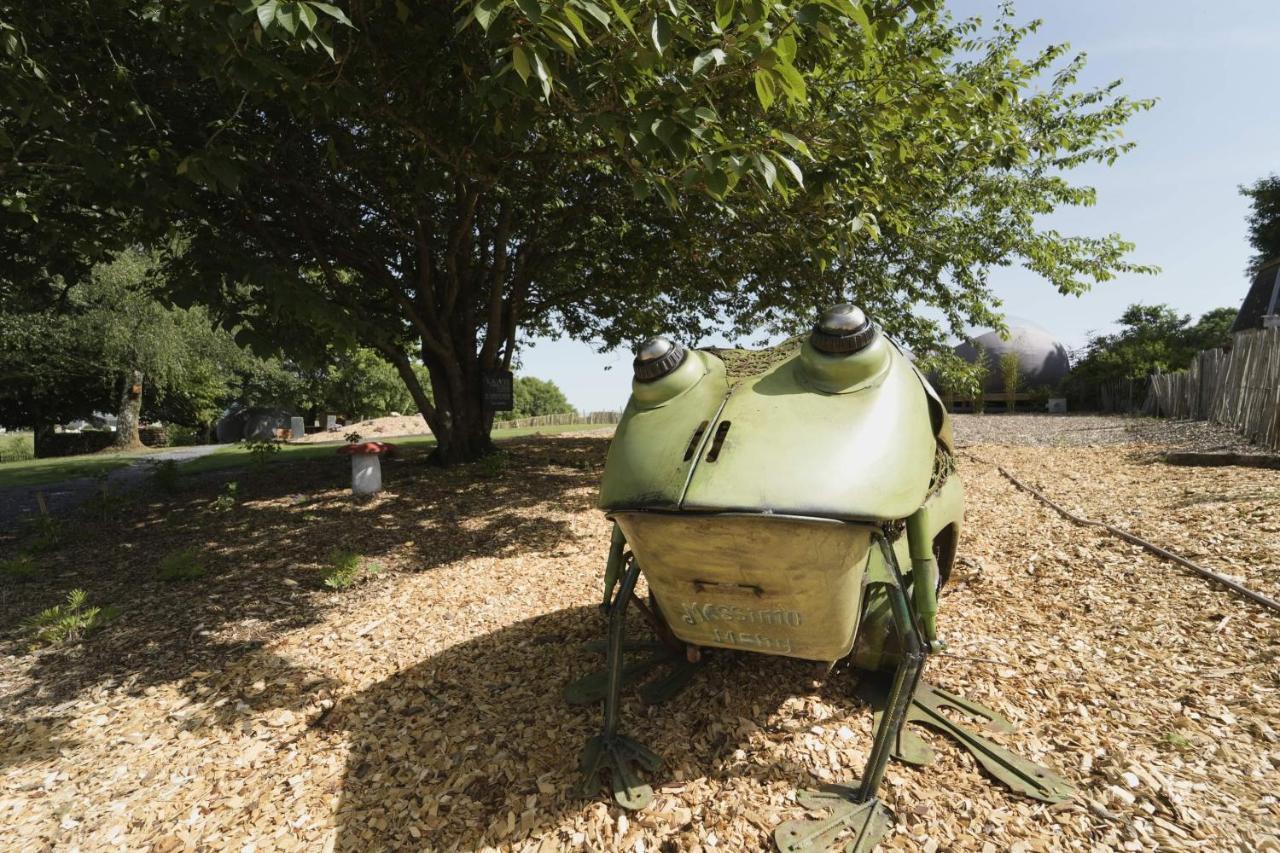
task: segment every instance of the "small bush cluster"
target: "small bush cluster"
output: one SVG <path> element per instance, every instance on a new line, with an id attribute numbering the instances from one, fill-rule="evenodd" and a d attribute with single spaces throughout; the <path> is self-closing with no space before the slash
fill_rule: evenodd
<path id="1" fill-rule="evenodd" d="M 154 465 L 152 476 L 157 486 L 166 493 L 172 494 L 178 491 L 180 487 L 180 474 L 178 463 L 172 459 L 166 459 L 158 462 Z"/>
<path id="2" fill-rule="evenodd" d="M 490 478 L 500 477 L 508 466 L 511 459 L 506 451 L 496 450 L 476 461 L 475 466 L 478 474 L 483 477 Z"/>
<path id="3" fill-rule="evenodd" d="M 330 554 L 323 570 L 322 579 L 325 586 L 337 590 L 347 589 L 362 581 L 381 573 L 382 569 L 381 565 L 373 561 L 368 561 L 362 556 L 353 552 L 337 550 Z"/>
<path id="4" fill-rule="evenodd" d="M 246 439 L 243 443 L 250 456 L 252 464 L 256 467 L 264 467 L 280 450 L 279 442 L 269 439 Z"/>
<path id="5" fill-rule="evenodd" d="M 226 484 L 223 494 L 219 495 L 211 501 L 209 506 L 212 511 L 219 512 L 227 512 L 231 510 L 236 506 L 238 493 L 238 484 L 235 480 Z"/>
<path id="6" fill-rule="evenodd" d="M 114 607 L 88 606 L 86 592 L 82 589 L 74 589 L 69 593 L 65 603 L 51 607 L 24 621 L 23 627 L 30 631 L 34 642 L 40 645 L 60 645 L 77 641 L 116 618 L 120 612 Z"/>
<path id="7" fill-rule="evenodd" d="M 194 547 L 188 547 L 168 554 L 161 559 L 158 570 L 158 576 L 162 581 L 175 582 L 188 581 L 200 578 L 207 572 L 200 560 L 200 551 Z"/>
<path id="8" fill-rule="evenodd" d="M 23 553 L 11 558 L 0 561 L 0 576 L 15 579 L 25 579 L 33 577 L 38 573 L 38 567 L 31 553 Z"/>
<path id="9" fill-rule="evenodd" d="M 65 528 L 59 520 L 46 513 L 41 513 L 24 521 L 25 533 L 28 538 L 27 545 L 28 550 L 33 553 L 44 553 L 58 549 L 63 544 L 65 537 Z"/>
<path id="10" fill-rule="evenodd" d="M 34 446 L 30 434 L 7 435 L 0 442 L 0 463 L 30 460 L 34 458 Z"/>

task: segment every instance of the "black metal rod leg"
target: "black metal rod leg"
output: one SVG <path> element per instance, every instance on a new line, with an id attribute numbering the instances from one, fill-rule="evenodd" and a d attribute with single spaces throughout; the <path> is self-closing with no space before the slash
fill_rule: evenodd
<path id="1" fill-rule="evenodd" d="M 879 539 L 886 563 L 895 577 L 895 583 L 889 586 L 888 592 L 894 620 L 903 648 L 902 659 L 895 671 L 885 711 L 877 730 L 870 755 L 862 777 L 857 802 L 867 802 L 874 798 L 884 776 L 894 743 L 898 738 L 920 678 L 926 654 L 925 648 L 905 594 L 905 584 L 890 545 L 883 539 Z"/>
<path id="2" fill-rule="evenodd" d="M 617 732 L 624 667 L 623 652 L 626 624 L 626 611 L 640 572 L 639 563 L 633 558 L 629 562 L 618 592 L 610 609 L 607 656 L 608 677 L 605 701 L 604 736 L 610 740 Z"/>

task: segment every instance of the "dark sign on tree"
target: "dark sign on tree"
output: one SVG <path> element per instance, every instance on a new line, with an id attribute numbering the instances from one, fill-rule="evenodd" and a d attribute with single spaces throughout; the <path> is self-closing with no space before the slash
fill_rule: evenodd
<path id="1" fill-rule="evenodd" d="M 490 411 L 511 411 L 514 407 L 514 390 L 513 373 L 509 370 L 486 371 L 482 376 L 482 383 L 483 405 Z"/>

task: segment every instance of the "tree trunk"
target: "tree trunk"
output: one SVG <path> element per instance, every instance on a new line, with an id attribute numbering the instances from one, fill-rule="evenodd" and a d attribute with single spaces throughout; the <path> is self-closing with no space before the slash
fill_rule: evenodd
<path id="1" fill-rule="evenodd" d="M 123 373 L 122 388 L 120 402 L 117 413 L 116 433 L 113 448 L 120 450 L 136 449 L 142 446 L 138 431 L 141 405 L 143 374 L 137 369 Z"/>
<path id="2" fill-rule="evenodd" d="M 438 465 L 447 466 L 474 461 L 493 452 L 495 448 L 490 437 L 491 413 L 486 416 L 479 393 L 468 393 L 464 392 L 458 399 L 451 398 L 436 404 L 438 418 L 441 422 L 442 431 L 437 433 L 437 447 L 432 456 L 432 461 Z"/>

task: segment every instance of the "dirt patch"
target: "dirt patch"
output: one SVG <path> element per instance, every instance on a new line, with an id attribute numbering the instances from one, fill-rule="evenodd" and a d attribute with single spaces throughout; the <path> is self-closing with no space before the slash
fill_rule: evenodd
<path id="1" fill-rule="evenodd" d="M 344 436 L 353 432 L 357 433 L 364 439 L 412 435 L 425 435 L 431 432 L 424 419 L 420 414 L 381 417 L 362 421 L 338 427 L 334 430 L 312 433 L 292 443 L 319 443 L 343 440 Z"/>
<path id="2" fill-rule="evenodd" d="M 0 637 L 0 843 L 4 846 L 311 849 L 761 849 L 778 821 L 798 816 L 795 789 L 858 774 L 871 742 L 871 713 L 852 696 L 853 673 L 841 671 L 815 690 L 803 662 L 717 653 L 689 691 L 657 710 L 627 702 L 623 730 L 664 756 L 653 806 L 638 815 L 574 796 L 578 750 L 600 724 L 600 710 L 565 706 L 559 690 L 602 661 L 583 646 L 605 634 L 596 604 L 610 527 L 593 506 L 607 438 L 576 435 L 511 442 L 500 459 L 452 471 L 429 469 L 415 453 L 386 464 L 387 491 L 369 504 L 351 503 L 341 475 L 320 464 L 239 477 L 240 503 L 225 513 L 208 508 L 224 485 L 213 480 L 173 499 L 151 499 L 43 559 L 43 577 L 3 587 L 0 622 L 5 627 L 81 585 L 98 601 L 124 607 L 120 621 L 73 649 L 29 654 L 11 626 Z M 1274 783 L 1280 762 L 1280 620 L 1105 534 L 1076 528 L 973 459 L 961 460 L 970 502 L 960 560 L 941 604 L 940 625 L 951 649 L 929 663 L 929 679 L 995 707 L 1020 725 L 1001 742 L 1059 770 L 1081 790 L 1077 801 L 1050 808 L 996 788 L 965 753 L 930 735 L 940 759 L 923 770 L 891 764 L 883 793 L 899 819 L 887 850 L 1260 849 L 1280 821 Z M 1091 517 L 1109 520 L 1276 594 L 1280 589 L 1280 510 L 1274 472 L 1176 468 L 1151 463 L 1149 445 L 1021 448 L 986 445 L 972 448 Z M 345 593 L 326 592 L 317 579 L 325 554 L 339 546 L 378 561 L 383 573 Z M 156 581 L 154 564 L 164 552 L 195 543 L 210 564 L 207 577 L 184 585 Z"/>

